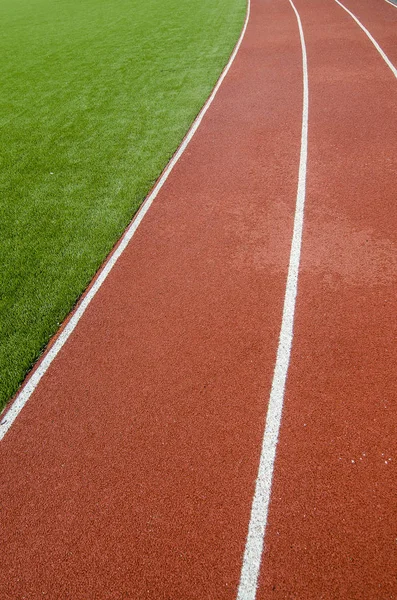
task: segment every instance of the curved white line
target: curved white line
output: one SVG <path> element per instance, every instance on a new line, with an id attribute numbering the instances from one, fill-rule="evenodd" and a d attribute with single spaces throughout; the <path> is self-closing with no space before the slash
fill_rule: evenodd
<path id="1" fill-rule="evenodd" d="M 104 264 L 92 286 L 85 295 L 63 330 L 53 345 L 46 353 L 41 361 L 28 379 L 10 407 L 6 410 L 0 424 L 0 439 L 1 441 L 33 393 L 43 376 L 70 336 L 117 261 L 124 251 L 174 167 L 192 139 L 214 99 L 234 60 L 240 47 L 246 31 L 250 15 L 250 0 L 247 0 L 247 10 L 244 25 L 238 40 L 226 66 L 222 72 L 213 90 L 185 137 L 178 149 L 168 164 L 156 185 L 141 206 L 135 217 L 125 231 L 117 247 Z"/>
<path id="2" fill-rule="evenodd" d="M 309 101 L 307 55 L 303 30 L 299 14 L 292 1 L 289 0 L 297 19 L 302 50 L 303 80 L 303 104 L 300 160 L 294 224 L 280 335 L 263 440 L 258 474 L 256 484 L 238 592 L 237 600 L 255 600 L 267 521 L 277 444 L 282 415 L 285 388 L 292 347 L 294 319 L 298 282 L 303 228 L 308 148 L 308 113 Z"/>
<path id="3" fill-rule="evenodd" d="M 393 2 L 389 0 L 384 0 L 395 8 L 397 8 L 397 4 L 396 4 Z"/>
<path id="4" fill-rule="evenodd" d="M 382 57 L 393 73 L 397 79 L 397 70 L 390 60 L 370 33 L 362 24 L 357 17 L 338 0 L 334 1 L 343 8 L 355 21 L 364 32 Z"/>

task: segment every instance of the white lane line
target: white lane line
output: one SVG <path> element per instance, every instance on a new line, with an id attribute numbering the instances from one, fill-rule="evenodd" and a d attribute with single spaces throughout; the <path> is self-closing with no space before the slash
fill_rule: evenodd
<path id="1" fill-rule="evenodd" d="M 285 388 L 291 352 L 300 260 L 303 228 L 306 181 L 308 141 L 308 113 L 309 101 L 307 56 L 303 30 L 299 14 L 292 1 L 289 0 L 297 19 L 302 50 L 303 80 L 303 102 L 300 158 L 298 184 L 294 223 L 284 303 L 280 335 L 267 415 L 258 473 L 242 567 L 237 600 L 255 600 L 267 521 L 277 444 L 282 415 Z"/>
<path id="2" fill-rule="evenodd" d="M 140 208 L 135 217 L 124 233 L 116 249 L 104 264 L 92 286 L 85 295 L 64 329 L 27 381 L 9 408 L 4 412 L 0 425 L 0 441 L 5 435 L 29 399 L 44 375 L 74 330 L 92 300 L 95 296 L 119 258 L 123 253 L 162 187 L 176 164 L 196 132 L 203 118 L 213 101 L 235 58 L 245 35 L 250 16 L 250 0 L 247 0 L 247 9 L 243 29 L 227 64 L 219 78 L 213 90 L 178 149 L 168 164 L 159 180 Z"/>
<path id="3" fill-rule="evenodd" d="M 396 4 L 393 2 L 389 0 L 384 0 L 395 8 L 397 8 L 397 4 Z"/>
<path id="4" fill-rule="evenodd" d="M 397 79 L 397 70 L 390 60 L 370 33 L 362 24 L 357 17 L 338 0 L 334 1 L 343 8 L 355 21 L 364 32 L 382 57 L 393 73 Z"/>

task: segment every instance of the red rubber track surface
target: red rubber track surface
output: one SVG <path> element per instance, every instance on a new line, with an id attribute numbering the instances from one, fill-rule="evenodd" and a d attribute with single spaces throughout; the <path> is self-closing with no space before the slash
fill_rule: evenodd
<path id="1" fill-rule="evenodd" d="M 40 598 L 107 599 L 233 598 L 238 584 L 281 317 L 296 192 L 299 155 L 302 94 L 300 44 L 295 19 L 288 3 L 255 3 L 242 47 L 208 114 L 126 250 L 1 445 L 3 563 L 0 572 L 0 599 Z"/>
<path id="2" fill-rule="evenodd" d="M 236 597 L 278 341 L 289 256 L 298 175 L 302 106 L 301 48 L 295 16 L 288 1 L 254 0 L 249 25 L 238 55 L 200 127 L 129 244 L 68 341 L 1 444 L 1 599 L 232 599 Z M 307 43 L 310 93 L 307 204 L 294 340 L 258 594 L 258 598 L 384 599 L 397 597 L 396 520 L 396 318 L 397 233 L 395 151 L 396 83 L 393 75 L 360 28 L 336 3 L 324 0 L 297 0 Z M 381 44 L 390 36 L 384 15 L 397 9 L 363 6 L 361 15 L 350 0 L 348 5 Z M 395 61 L 385 41 L 384 51 Z"/>
<path id="3" fill-rule="evenodd" d="M 347 8 L 359 19 L 363 26 L 367 28 L 371 34 L 381 47 L 395 67 L 397 64 L 397 42 L 396 38 L 397 34 L 397 5 L 393 6 L 384 0 L 343 0 L 343 4 Z"/>
<path id="4" fill-rule="evenodd" d="M 396 158 L 397 83 L 390 69 L 352 18 L 335 3 L 319 0 L 310 3 L 297 0 L 307 44 L 310 94 L 309 129 L 309 153 L 305 220 L 294 340 L 276 463 L 270 514 L 258 599 L 397 599 L 397 505 L 396 486 L 397 446 L 396 438 L 397 406 L 396 366 L 397 362 L 396 280 L 397 270 Z M 379 43 L 388 37 L 387 24 L 378 20 L 376 38 Z M 363 5 L 362 16 L 350 0 L 346 5 L 359 18 L 370 14 L 369 3 Z M 373 35 L 370 17 L 365 24 Z"/>

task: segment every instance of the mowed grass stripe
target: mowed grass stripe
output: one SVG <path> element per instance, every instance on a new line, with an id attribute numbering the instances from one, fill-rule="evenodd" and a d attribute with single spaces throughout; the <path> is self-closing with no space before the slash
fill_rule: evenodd
<path id="1" fill-rule="evenodd" d="M 85 288 L 123 231 L 179 143 L 210 92 L 229 56 L 242 28 L 245 13 L 246 0 L 58 0 L 3 0 L 0 6 L 1 35 L 0 156 L 0 251 L 1 255 L 0 286 L 0 407 L 13 395 L 36 359 Z"/>

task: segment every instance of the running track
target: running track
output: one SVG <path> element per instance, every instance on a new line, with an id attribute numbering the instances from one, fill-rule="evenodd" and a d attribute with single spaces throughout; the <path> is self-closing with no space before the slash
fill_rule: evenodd
<path id="1" fill-rule="evenodd" d="M 397 332 L 396 77 L 359 25 L 333 0 L 296 0 L 307 51 L 309 92 L 307 173 L 300 172 L 303 82 L 301 41 L 297 17 L 289 0 L 252 0 L 249 22 L 240 49 L 203 121 L 124 251 L 76 327 L 1 443 L 1 599 L 237 599 L 397 599 L 396 397 Z M 262 555 L 258 526 L 253 533 L 261 572 L 248 565 L 248 584 L 242 571 L 248 532 L 283 313 L 298 185 L 306 183 L 304 222 L 293 338 L 267 521 Z M 343 3 L 361 21 L 395 67 L 397 63 L 397 8 L 382 0 L 347 0 Z"/>

